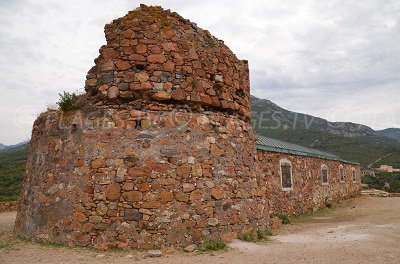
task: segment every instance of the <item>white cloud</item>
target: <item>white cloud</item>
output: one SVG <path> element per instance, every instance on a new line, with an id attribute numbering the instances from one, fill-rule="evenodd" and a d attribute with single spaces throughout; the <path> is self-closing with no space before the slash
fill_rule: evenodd
<path id="1" fill-rule="evenodd" d="M 392 0 L 350 1 L 280 1 L 276 0 L 243 2 L 239 1 L 182 1 L 143 1 L 147 4 L 154 4 L 169 8 L 196 23 L 224 41 L 239 57 L 250 61 L 252 93 L 257 96 L 269 99 L 285 108 L 335 120 L 361 122 L 376 128 L 400 126 L 400 106 L 397 102 L 400 82 L 400 37 L 399 22 L 400 2 Z M 99 47 L 105 43 L 103 28 L 105 24 L 135 8 L 140 2 L 126 0 L 120 1 L 92 0 L 87 1 L 18 0 L 0 2 L 0 77 L 2 81 L 0 86 L 1 122 L 0 143 L 15 143 L 28 137 L 35 116 L 45 109 L 46 105 L 57 101 L 58 93 L 64 90 L 73 91 L 83 87 L 86 72 L 93 64 L 93 59 L 97 57 Z"/>

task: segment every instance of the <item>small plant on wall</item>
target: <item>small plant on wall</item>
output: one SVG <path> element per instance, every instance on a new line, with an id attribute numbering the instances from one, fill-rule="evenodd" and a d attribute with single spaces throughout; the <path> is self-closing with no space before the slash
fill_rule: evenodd
<path id="1" fill-rule="evenodd" d="M 59 94 L 60 97 L 58 102 L 57 103 L 58 107 L 63 111 L 67 111 L 71 110 L 76 109 L 76 103 L 79 97 L 79 96 L 74 93 L 65 92 L 64 90 L 63 94 Z"/>

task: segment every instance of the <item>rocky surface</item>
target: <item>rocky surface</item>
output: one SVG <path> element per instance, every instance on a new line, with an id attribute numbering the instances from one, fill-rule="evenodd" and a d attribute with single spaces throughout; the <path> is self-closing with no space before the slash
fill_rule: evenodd
<path id="1" fill-rule="evenodd" d="M 207 236 L 229 240 L 257 225 L 267 226 L 268 218 L 265 197 L 265 180 L 257 177 L 255 141 L 250 124 L 234 116 L 221 113 L 162 112 L 134 110 L 130 108 L 113 109 L 108 106 L 87 112 L 81 110 L 65 113 L 53 111 L 42 114 L 35 123 L 31 143 L 31 153 L 28 159 L 26 177 L 23 187 L 24 193 L 16 224 L 16 233 L 30 239 L 84 246 L 90 245 L 102 249 L 121 247 L 155 248 L 162 246 L 185 246 L 195 243 L 201 243 L 203 238 Z"/>
<path id="2" fill-rule="evenodd" d="M 190 104 L 193 110 L 210 109 L 221 111 L 236 113 L 246 118 L 250 118 L 249 100 L 250 96 L 249 73 L 247 61 L 239 60 L 222 41 L 214 37 L 206 30 L 200 28 L 195 24 L 183 18 L 176 13 L 157 7 L 148 7 L 143 5 L 137 9 L 105 26 L 105 32 L 107 44 L 100 48 L 100 55 L 95 61 L 96 65 L 88 72 L 85 90 L 89 93 L 88 100 L 97 104 L 118 104 L 122 102 L 128 102 L 133 105 L 149 107 L 155 109 L 174 107 L 181 104 Z"/>

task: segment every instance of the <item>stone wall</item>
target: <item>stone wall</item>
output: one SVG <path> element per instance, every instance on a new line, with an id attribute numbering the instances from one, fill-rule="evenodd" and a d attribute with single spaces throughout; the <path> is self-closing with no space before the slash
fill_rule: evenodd
<path id="1" fill-rule="evenodd" d="M 88 111 L 80 110 L 64 114 L 55 111 L 42 114 L 34 124 L 30 153 L 27 164 L 26 178 L 23 187 L 24 193 L 15 228 L 17 234 L 28 239 L 84 246 L 90 245 L 99 248 L 127 247 L 150 248 L 165 246 L 182 246 L 200 242 L 207 236 L 229 240 L 257 225 L 266 226 L 268 221 L 268 212 L 263 191 L 256 174 L 256 152 L 253 133 L 249 123 L 222 113 L 158 112 L 106 107 Z"/>
<path id="2" fill-rule="evenodd" d="M 18 203 L 20 202 L 16 201 L 12 201 L 10 202 L 0 202 L 0 213 L 2 212 L 17 211 L 18 209 Z"/>
<path id="3" fill-rule="evenodd" d="M 356 164 L 346 163 L 338 161 L 321 159 L 317 158 L 258 150 L 258 162 L 260 169 L 261 177 L 266 180 L 267 195 L 266 196 L 271 214 L 280 213 L 290 215 L 296 215 L 316 210 L 336 203 L 340 200 L 358 195 L 360 194 L 361 179 L 360 174 L 360 166 Z M 290 161 L 292 165 L 292 177 L 293 189 L 288 191 L 283 191 L 281 186 L 280 163 L 280 159 L 286 159 Z M 323 186 L 321 178 L 321 167 L 324 163 L 328 168 L 328 184 Z M 339 174 L 339 167 L 341 164 L 344 168 L 345 174 L 345 181 L 340 183 Z M 352 182 L 352 168 L 356 169 L 356 182 Z"/>
<path id="4" fill-rule="evenodd" d="M 249 118 L 250 114 L 249 99 L 250 95 L 249 72 L 247 61 L 239 60 L 222 41 L 212 36 L 209 32 L 198 27 L 193 23 L 173 12 L 157 7 L 148 7 L 143 5 L 137 9 L 105 26 L 105 33 L 108 44 L 100 48 L 100 55 L 95 61 L 96 65 L 88 72 L 86 86 L 90 101 L 99 104 L 114 104 L 122 102 L 132 102 L 136 105 L 154 108 L 163 108 L 167 105 L 187 104 L 191 106 L 192 110 L 210 109 L 234 113 Z"/>
<path id="5" fill-rule="evenodd" d="M 85 86 L 86 94 L 81 96 L 77 104 L 78 110 L 65 112 L 52 111 L 41 114 L 34 124 L 21 201 L 21 206 L 16 222 L 16 233 L 28 239 L 101 248 L 126 247 L 150 248 L 168 246 L 182 246 L 200 242 L 207 236 L 228 240 L 256 225 L 268 225 L 268 214 L 264 194 L 257 181 L 255 140 L 250 123 L 250 94 L 248 64 L 236 57 L 222 41 L 175 13 L 161 8 L 142 6 L 105 26 L 107 44 L 103 46 L 93 68 L 88 72 Z"/>

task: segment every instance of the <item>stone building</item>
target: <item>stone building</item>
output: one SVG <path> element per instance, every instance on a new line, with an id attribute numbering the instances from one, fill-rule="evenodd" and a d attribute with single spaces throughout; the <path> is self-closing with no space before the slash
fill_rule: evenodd
<path id="1" fill-rule="evenodd" d="M 269 138 L 258 136 L 257 141 L 258 163 L 260 168 L 259 172 L 262 178 L 266 180 L 266 198 L 268 202 L 269 210 L 271 214 L 279 214 L 296 215 L 317 210 L 321 208 L 335 204 L 340 200 L 358 195 L 360 191 L 361 178 L 360 177 L 360 164 L 344 160 L 335 155 L 328 153 Z"/>
<path id="2" fill-rule="evenodd" d="M 26 239 L 106 249 L 118 247 L 157 248 L 167 246 L 183 246 L 194 243 L 201 243 L 206 236 L 228 240 L 254 228 L 268 227 L 269 215 L 281 207 L 289 214 L 315 209 L 349 194 L 353 187 L 337 188 L 354 184 L 347 181 L 341 185 L 333 184 L 336 166 L 340 161 L 326 160 L 326 166 L 333 166 L 327 180 L 333 183 L 328 187 L 323 186 L 314 191 L 314 185 L 320 185 L 314 178 L 301 181 L 302 162 L 310 168 L 309 173 L 317 173 L 317 168 L 322 160 L 295 154 L 291 157 L 285 153 L 257 151 L 255 135 L 250 124 L 250 91 L 248 62 L 238 59 L 222 41 L 175 13 L 158 7 L 142 6 L 105 26 L 107 44 L 102 46 L 94 67 L 88 71 L 84 95 L 76 102 L 77 109 L 69 111 L 49 111 L 42 113 L 34 123 L 20 205 L 16 221 L 15 232 Z M 279 185 L 274 185 L 279 169 L 279 160 L 285 156 L 291 163 L 293 172 L 293 191 L 279 192 Z M 283 199 L 296 197 L 290 204 Z M 344 164 L 346 172 L 350 165 Z"/>

